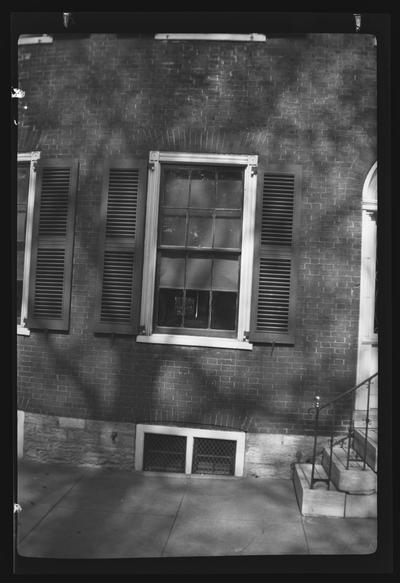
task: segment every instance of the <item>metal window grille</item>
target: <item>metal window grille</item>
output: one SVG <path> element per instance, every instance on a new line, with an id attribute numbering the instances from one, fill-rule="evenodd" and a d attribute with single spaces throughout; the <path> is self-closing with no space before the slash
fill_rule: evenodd
<path id="1" fill-rule="evenodd" d="M 234 475 L 235 471 L 236 441 L 222 439 L 196 438 L 194 440 L 193 456 L 192 473 L 197 474 L 207 474 L 230 475 Z"/>
<path id="2" fill-rule="evenodd" d="M 186 441 L 186 437 L 160 434 L 145 433 L 144 438 L 144 444 L 143 471 L 155 471 L 185 473 Z"/>

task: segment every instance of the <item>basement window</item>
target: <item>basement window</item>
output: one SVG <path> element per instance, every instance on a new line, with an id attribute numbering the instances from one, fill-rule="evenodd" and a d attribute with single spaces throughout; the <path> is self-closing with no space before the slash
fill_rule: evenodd
<path id="1" fill-rule="evenodd" d="M 136 430 L 135 469 L 139 471 L 145 471 L 234 476 L 242 476 L 244 465 L 244 453 L 245 433 L 220 430 L 210 430 L 195 428 L 187 428 L 168 426 L 138 424 Z"/>

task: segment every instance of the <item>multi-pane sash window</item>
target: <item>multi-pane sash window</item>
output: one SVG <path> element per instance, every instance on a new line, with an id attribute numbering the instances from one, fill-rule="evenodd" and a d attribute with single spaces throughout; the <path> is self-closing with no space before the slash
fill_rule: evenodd
<path id="1" fill-rule="evenodd" d="M 182 333 L 195 331 L 199 334 L 233 336 L 237 328 L 243 212 L 243 195 L 244 175 L 243 168 L 193 165 L 171 165 L 163 165 L 161 172 L 155 301 L 154 312 L 154 329 L 158 331 Z"/>
<path id="2" fill-rule="evenodd" d="M 257 156 L 202 154 L 170 152 L 151 152 L 149 164 L 140 324 L 141 334 L 136 338 L 140 342 L 148 342 L 251 349 L 247 339 L 250 320 L 257 172 Z"/>

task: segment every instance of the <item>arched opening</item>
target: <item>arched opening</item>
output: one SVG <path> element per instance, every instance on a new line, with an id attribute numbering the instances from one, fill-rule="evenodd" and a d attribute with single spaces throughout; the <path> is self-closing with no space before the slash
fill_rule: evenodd
<path id="1" fill-rule="evenodd" d="M 357 374 L 357 384 L 369 376 L 375 373 L 378 369 L 378 322 L 376 313 L 377 277 L 378 272 L 377 257 L 377 162 L 375 162 L 368 173 L 364 183 L 362 194 L 362 235 L 361 258 L 360 292 L 359 328 Z M 372 410 L 370 417 L 373 423 L 377 424 L 378 390 L 378 383 L 377 378 L 372 382 L 370 406 Z M 356 409 L 361 412 L 366 409 L 366 390 L 359 390 L 356 400 Z"/>

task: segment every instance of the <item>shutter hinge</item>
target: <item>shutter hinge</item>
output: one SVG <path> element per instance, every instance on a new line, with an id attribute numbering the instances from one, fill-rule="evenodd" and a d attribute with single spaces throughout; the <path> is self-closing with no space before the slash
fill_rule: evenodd
<path id="1" fill-rule="evenodd" d="M 150 161 L 148 164 L 148 169 L 152 171 L 154 171 L 155 167 L 155 163 Z"/>
<path id="2" fill-rule="evenodd" d="M 243 336 L 243 341 L 244 341 L 248 342 L 249 340 L 249 336 L 250 332 L 248 331 L 244 331 Z"/>
<path id="3" fill-rule="evenodd" d="M 251 176 L 254 176 L 258 174 L 258 167 L 256 165 L 252 165 L 251 168 Z"/>
<path id="4" fill-rule="evenodd" d="M 141 335 L 145 335 L 145 326 L 143 325 L 139 325 L 138 330 L 139 334 Z"/>
<path id="5" fill-rule="evenodd" d="M 22 508 L 20 504 L 16 503 L 14 503 L 13 509 L 13 513 L 16 514 L 18 514 L 22 512 Z"/>
<path id="6" fill-rule="evenodd" d="M 38 162 L 36 161 L 34 161 L 32 165 L 33 170 L 36 174 L 37 170 Z"/>

